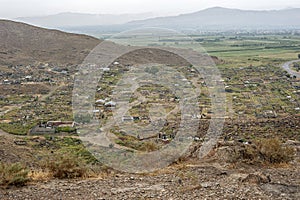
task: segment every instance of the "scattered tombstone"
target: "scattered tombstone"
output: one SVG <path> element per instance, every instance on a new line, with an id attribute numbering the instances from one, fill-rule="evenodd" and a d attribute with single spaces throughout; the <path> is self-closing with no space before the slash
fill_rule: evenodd
<path id="1" fill-rule="evenodd" d="M 135 119 L 131 116 L 123 116 L 122 119 L 123 122 L 133 121 Z"/>
<path id="2" fill-rule="evenodd" d="M 159 139 L 163 138 L 162 137 L 162 133 L 159 133 L 158 136 Z"/>

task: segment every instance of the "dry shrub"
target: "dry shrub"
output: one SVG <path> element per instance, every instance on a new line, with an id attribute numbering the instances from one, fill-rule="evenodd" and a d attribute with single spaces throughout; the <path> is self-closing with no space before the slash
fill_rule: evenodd
<path id="1" fill-rule="evenodd" d="M 70 154 L 63 154 L 58 153 L 56 154 L 52 154 L 45 159 L 41 164 L 41 168 L 48 170 L 51 175 L 56 178 L 63 179 L 69 179 L 74 178 L 85 177 L 87 174 L 88 170 L 86 164 L 83 159 L 77 156 Z"/>
<path id="2" fill-rule="evenodd" d="M 294 159 L 295 151 L 292 147 L 284 146 L 281 141 L 277 138 L 273 139 L 263 139 L 259 141 L 256 142 L 256 144 L 260 154 L 260 157 L 265 161 L 271 163 L 286 163 L 293 160 Z"/>
<path id="3" fill-rule="evenodd" d="M 15 186 L 24 186 L 30 179 L 28 176 L 29 170 L 23 165 L 19 163 L 8 164 L 0 163 L 0 185 L 4 187 Z"/>
<path id="4" fill-rule="evenodd" d="M 261 162 L 273 164 L 283 163 L 287 163 L 293 160 L 295 155 L 295 150 L 291 147 L 286 146 L 277 138 L 273 138 L 269 139 L 262 139 L 254 141 L 254 145 L 247 145 L 244 150 L 243 150 L 241 155 L 243 159 L 252 160 L 250 161 L 257 162 Z"/>
<path id="5" fill-rule="evenodd" d="M 139 149 L 139 150 L 147 152 L 150 152 L 155 151 L 159 149 L 158 147 L 154 142 L 150 141 L 151 142 L 144 142 L 143 144 Z"/>
<path id="6" fill-rule="evenodd" d="M 51 180 L 49 179 L 53 176 L 49 173 L 51 172 L 47 172 L 40 170 L 36 171 L 33 171 L 29 173 L 29 177 L 30 177 L 32 181 L 44 181 Z"/>

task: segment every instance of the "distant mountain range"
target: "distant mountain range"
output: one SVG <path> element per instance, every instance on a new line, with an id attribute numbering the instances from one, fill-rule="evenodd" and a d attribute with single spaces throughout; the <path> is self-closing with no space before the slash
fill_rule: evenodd
<path id="1" fill-rule="evenodd" d="M 296 8 L 280 10 L 262 11 L 244 10 L 215 7 L 188 14 L 184 14 L 175 16 L 150 18 L 154 15 L 150 13 L 141 14 L 109 15 L 77 14 L 79 13 L 64 13 L 50 16 L 26 18 L 18 18 L 17 20 L 27 23 L 44 27 L 53 28 L 59 28 L 62 30 L 95 35 L 100 32 L 119 32 L 125 30 L 142 27 L 157 27 L 170 28 L 178 30 L 222 30 L 245 29 L 300 29 L 300 8 Z"/>
<path id="2" fill-rule="evenodd" d="M 145 20 L 130 22 L 129 25 L 139 26 L 139 27 L 143 26 L 162 27 L 180 29 L 229 29 L 262 28 L 300 28 L 300 9 L 298 8 L 281 10 L 265 11 L 256 11 L 246 10 L 232 9 L 217 7 L 212 8 L 193 13 L 169 17 L 162 17 Z"/>
<path id="3" fill-rule="evenodd" d="M 40 26 L 47 28 L 55 28 L 70 27 L 89 26 L 110 25 L 123 24 L 135 20 L 139 20 L 156 17 L 153 13 L 130 14 L 112 15 L 114 14 L 93 14 L 73 13 L 60 13 L 60 14 L 44 16 L 32 17 L 26 17 L 14 19 L 17 21 L 28 23 L 33 25 Z"/>

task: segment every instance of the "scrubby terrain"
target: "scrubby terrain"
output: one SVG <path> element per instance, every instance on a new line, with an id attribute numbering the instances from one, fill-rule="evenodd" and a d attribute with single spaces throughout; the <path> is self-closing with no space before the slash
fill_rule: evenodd
<path id="1" fill-rule="evenodd" d="M 175 163 L 168 167 L 152 173 L 146 174 L 129 174 L 116 171 L 111 169 L 100 167 L 100 164 L 92 165 L 79 168 L 83 170 L 94 169 L 94 172 L 89 171 L 86 175 L 75 179 L 70 179 L 61 175 L 56 178 L 51 175 L 48 170 L 38 171 L 40 163 L 36 157 L 42 152 L 50 152 L 48 148 L 58 151 L 55 147 L 55 141 L 40 137 L 33 139 L 27 139 L 25 146 L 19 146 L 14 143 L 17 139 L 10 136 L 1 136 L 1 161 L 6 163 L 15 162 L 20 162 L 27 163 L 35 173 L 29 173 L 30 180 L 25 184 L 28 186 L 18 187 L 13 185 L 0 189 L 1 199 L 121 199 L 191 199 L 298 199 L 300 186 L 299 166 L 300 156 L 299 158 L 300 143 L 289 143 L 294 149 L 288 154 L 277 155 L 278 146 L 272 149 L 270 146 L 264 145 L 264 147 L 269 148 L 278 160 L 271 162 L 269 153 L 265 158 L 255 159 L 246 156 L 259 156 L 253 151 L 245 151 L 245 145 L 239 142 L 232 142 L 228 143 L 220 141 L 217 147 L 213 149 L 209 156 L 202 160 L 198 160 L 196 155 L 192 155 Z M 63 159 L 64 165 L 57 165 L 57 170 L 64 171 L 71 176 L 77 168 L 69 160 Z M 287 163 L 279 163 L 285 159 L 290 160 L 290 155 L 294 161 Z M 54 159 L 58 159 L 53 153 Z M 63 167 L 69 167 L 69 171 Z M 24 138 L 19 138 L 19 140 L 24 140 Z M 94 168 L 98 165 L 97 169 Z"/>

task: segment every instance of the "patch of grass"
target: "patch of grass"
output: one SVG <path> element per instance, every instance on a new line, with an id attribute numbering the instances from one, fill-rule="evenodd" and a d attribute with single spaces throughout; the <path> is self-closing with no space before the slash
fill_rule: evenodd
<path id="1" fill-rule="evenodd" d="M 76 128 L 70 127 L 57 127 L 55 131 L 58 133 L 62 133 L 60 132 L 67 133 L 75 133 L 76 132 Z"/>
<path id="2" fill-rule="evenodd" d="M 23 165 L 19 163 L 8 164 L 0 163 L 0 186 L 2 186 L 6 188 L 10 186 L 24 186 L 30 179 L 28 176 L 29 170 Z"/>
<path id="3" fill-rule="evenodd" d="M 32 125 L 24 125 L 20 123 L 16 122 L 17 123 L 0 123 L 0 129 L 2 129 L 2 130 L 11 134 L 18 135 L 27 135 L 28 131 L 34 126 Z"/>
<path id="4" fill-rule="evenodd" d="M 88 151 L 84 145 L 83 145 L 81 140 L 76 138 L 66 137 L 65 136 L 62 140 L 57 143 L 61 148 L 61 150 L 60 151 L 64 153 L 64 152 L 68 154 L 68 153 L 72 153 L 72 154 L 81 158 L 87 163 L 90 164 L 96 164 L 100 162 L 92 155 L 90 151 Z"/>
<path id="5" fill-rule="evenodd" d="M 37 171 L 33 171 L 29 173 L 29 176 L 32 181 L 45 181 L 50 180 L 51 176 L 52 175 L 48 172 L 46 172 L 42 170 L 35 170 Z"/>
<path id="6" fill-rule="evenodd" d="M 64 179 L 68 179 L 75 178 L 84 177 L 87 175 L 88 169 L 83 159 L 72 154 L 55 153 L 48 156 L 47 157 L 47 158 L 43 160 L 41 164 L 41 168 L 48 170 L 51 175 L 55 178 Z"/>
<path id="7" fill-rule="evenodd" d="M 114 132 L 114 133 L 118 138 L 116 141 L 117 144 L 140 151 L 150 152 L 153 151 L 160 149 L 158 145 L 151 141 L 141 141 L 138 139 L 132 136 L 124 134 L 118 132 Z"/>

